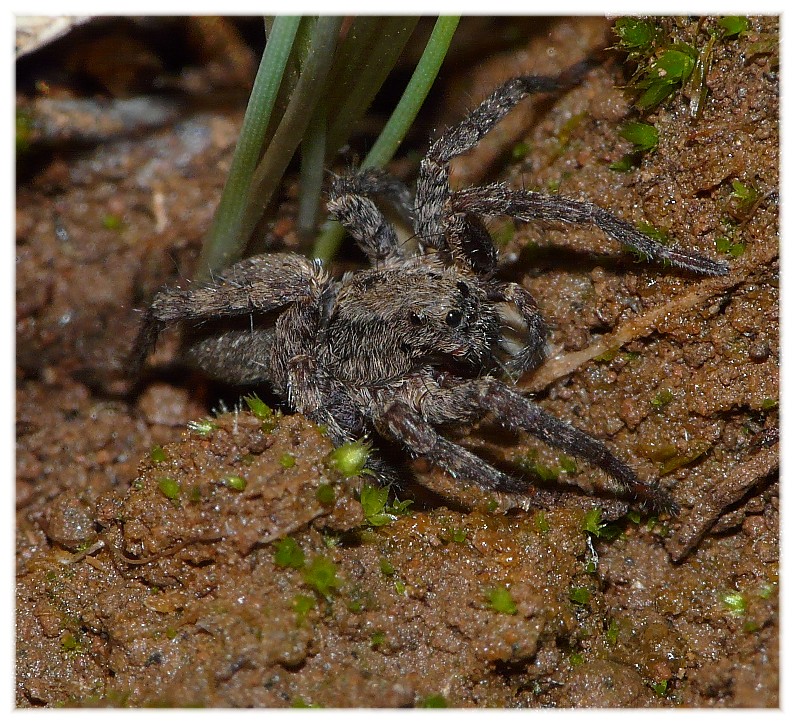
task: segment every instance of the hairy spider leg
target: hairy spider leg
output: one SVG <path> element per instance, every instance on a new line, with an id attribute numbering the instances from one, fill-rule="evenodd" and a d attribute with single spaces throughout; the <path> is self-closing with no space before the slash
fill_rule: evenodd
<path id="1" fill-rule="evenodd" d="M 657 512 L 677 513 L 678 506 L 669 494 L 654 484 L 641 481 L 630 468 L 603 444 L 580 430 L 548 413 L 535 403 L 514 391 L 493 377 L 485 376 L 471 380 L 435 376 L 432 384 L 427 384 L 428 392 L 421 401 L 421 412 L 412 412 L 428 425 L 456 423 L 476 420 L 489 412 L 498 424 L 510 430 L 527 432 L 549 445 L 590 463 L 607 472 L 620 486 L 623 492 L 634 500 L 647 505 Z M 470 477 L 486 488 L 510 492 L 526 492 L 527 485 L 489 467 L 477 467 L 485 463 L 474 455 L 464 455 L 465 467 L 457 467 L 450 441 L 437 441 L 426 431 L 420 436 L 409 428 L 411 443 L 417 453 L 425 454 L 449 471 Z M 418 422 L 412 421 L 412 426 L 417 427 Z"/>
<path id="2" fill-rule="evenodd" d="M 484 186 L 467 188 L 452 193 L 449 199 L 449 207 L 455 212 L 488 216 L 503 215 L 526 221 L 553 221 L 577 224 L 591 224 L 636 253 L 642 261 L 652 260 L 671 265 L 704 275 L 725 275 L 729 269 L 727 262 L 711 260 L 692 252 L 661 244 L 635 228 L 630 224 L 596 205 L 585 201 L 578 201 L 558 196 L 511 188 L 502 182 Z"/>
<path id="3" fill-rule="evenodd" d="M 593 66 L 593 62 L 585 59 L 557 77 L 539 76 L 524 76 L 511 79 L 495 90 L 459 124 L 449 129 L 430 146 L 427 156 L 421 162 L 417 183 L 415 205 L 416 231 L 425 244 L 433 248 L 448 251 L 454 258 L 470 265 L 476 270 L 480 268 L 483 260 L 471 257 L 472 249 L 465 247 L 471 233 L 477 234 L 477 222 L 464 214 L 462 218 L 453 219 L 445 206 L 451 192 L 449 185 L 449 164 L 451 159 L 470 150 L 511 110 L 524 98 L 531 94 L 563 91 L 579 84 Z M 478 248 L 478 255 L 489 255 Z M 492 247 L 490 235 L 485 243 Z M 448 235 L 450 225 L 454 234 Z"/>
<path id="4" fill-rule="evenodd" d="M 409 222 L 413 223 L 413 211 L 410 191 L 402 182 L 377 169 L 365 169 L 349 176 L 335 177 L 330 185 L 328 208 L 330 215 L 347 229 L 367 256 L 373 266 L 388 259 L 403 258 L 407 255 L 399 242 L 394 228 L 373 201 L 373 197 L 386 198 Z"/>
<path id="5" fill-rule="evenodd" d="M 558 492 L 530 486 L 498 470 L 467 449 L 450 441 L 436 431 L 426 419 L 407 404 L 398 400 L 390 403 L 374 420 L 377 429 L 385 437 L 402 445 L 415 455 L 424 457 L 441 467 L 454 477 L 470 480 L 482 488 L 500 492 L 517 493 L 529 498 L 533 504 L 547 508 L 557 506 L 564 495 Z"/>
<path id="6" fill-rule="evenodd" d="M 536 367 L 544 360 L 548 327 L 540 312 L 534 299 L 528 291 L 518 284 L 514 283 L 493 282 L 488 289 L 488 299 L 493 301 L 510 303 L 519 313 L 527 327 L 526 340 L 517 354 L 513 355 L 506 366 L 508 371 L 519 375 Z"/>
<path id="7" fill-rule="evenodd" d="M 240 316 L 256 312 L 265 313 L 285 306 L 311 293 L 312 289 L 326 284 L 327 276 L 319 264 L 293 254 L 271 254 L 252 257 L 239 261 L 209 283 L 186 289 L 166 289 L 158 293 L 145 314 L 130 360 L 131 371 L 137 372 L 154 346 L 160 333 L 168 323 L 184 321 L 199 321 Z"/>

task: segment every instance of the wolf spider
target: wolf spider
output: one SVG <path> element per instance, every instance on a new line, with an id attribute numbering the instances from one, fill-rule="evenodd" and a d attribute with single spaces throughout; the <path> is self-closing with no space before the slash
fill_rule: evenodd
<path id="1" fill-rule="evenodd" d="M 497 278 L 497 252 L 481 217 L 502 215 L 521 220 L 592 224 L 646 260 L 675 266 L 702 275 L 726 274 L 728 265 L 656 241 L 593 203 L 507 187 L 503 182 L 453 191 L 448 184 L 450 160 L 469 150 L 523 98 L 533 93 L 561 92 L 580 82 L 587 65 L 582 63 L 557 77 L 527 76 L 506 81 L 464 119 L 433 142 L 421 163 L 414 198 L 404 184 L 378 170 L 365 170 L 331 181 L 328 206 L 330 214 L 348 230 L 370 262 L 370 268 L 334 278 L 317 262 L 292 253 L 274 253 L 245 258 L 207 284 L 159 291 L 145 315 L 132 363 L 139 368 L 166 323 L 191 322 L 185 345 L 187 358 L 210 375 L 235 385 L 269 385 L 293 409 L 326 428 L 335 445 L 374 433 L 485 489 L 527 495 L 531 504 L 552 505 L 560 496 L 499 470 L 465 448 L 448 440 L 436 429 L 475 421 L 487 414 L 508 430 L 528 432 L 546 443 L 604 469 L 635 503 L 673 514 L 678 507 L 670 495 L 654 483 L 643 481 L 601 442 L 550 414 L 497 377 L 502 371 L 512 378 L 536 367 L 544 357 L 547 327 L 533 298 L 522 286 Z M 386 201 L 414 228 L 416 249 L 403 244 L 374 200 Z M 521 318 L 522 338 L 518 345 L 505 334 L 508 309 Z M 369 465 L 384 482 L 394 481 L 394 470 L 372 454 Z"/>

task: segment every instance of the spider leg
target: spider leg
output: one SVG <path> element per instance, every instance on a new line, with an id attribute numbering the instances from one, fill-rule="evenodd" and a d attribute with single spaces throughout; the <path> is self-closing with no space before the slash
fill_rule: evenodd
<path id="1" fill-rule="evenodd" d="M 679 508 L 669 494 L 654 484 L 641 481 L 630 468 L 603 444 L 580 430 L 548 413 L 539 406 L 492 377 L 483 377 L 473 380 L 444 380 L 442 387 L 436 386 L 433 392 L 420 401 L 422 417 L 433 423 L 479 419 L 485 412 L 490 412 L 498 424 L 511 430 L 527 432 L 549 445 L 597 466 L 609 474 L 631 498 L 657 511 L 675 514 Z"/>
<path id="2" fill-rule="evenodd" d="M 637 230 L 632 225 L 590 202 L 567 199 L 563 197 L 510 188 L 505 183 L 496 183 L 486 186 L 466 188 L 451 194 L 448 206 L 451 212 L 481 215 L 506 215 L 525 221 L 541 220 L 594 225 L 608 235 L 633 251 L 643 260 L 654 260 L 704 275 L 725 275 L 730 268 L 724 261 L 715 261 L 691 252 L 664 245 Z"/>
<path id="3" fill-rule="evenodd" d="M 158 292 L 145 314 L 129 363 L 134 372 L 140 369 L 162 330 L 169 322 L 210 320 L 224 317 L 228 318 L 272 311 L 289 304 L 311 293 L 311 290 L 325 286 L 327 282 L 326 274 L 319 265 L 295 254 L 269 254 L 247 258 L 235 264 L 209 283 L 185 289 L 166 289 Z"/>
<path id="4" fill-rule="evenodd" d="M 331 216 L 345 227 L 374 265 L 389 258 L 401 258 L 405 255 L 399 242 L 394 228 L 371 198 L 379 196 L 391 202 L 409 222 L 413 222 L 413 214 L 411 196 L 406 186 L 396 179 L 376 169 L 365 169 L 353 175 L 335 177 L 329 190 L 328 210 Z"/>
<path id="5" fill-rule="evenodd" d="M 515 283 L 508 283 L 494 282 L 488 289 L 488 297 L 490 301 L 507 302 L 514 306 L 523 320 L 527 327 L 526 342 L 517 354 L 513 356 L 507 365 L 510 371 L 514 371 L 519 375 L 526 371 L 536 368 L 544 360 L 548 328 L 538 309 L 536 302 L 527 290 Z"/>
<path id="6" fill-rule="evenodd" d="M 498 88 L 489 96 L 461 122 L 447 131 L 431 145 L 427 155 L 421 163 L 417 184 L 415 206 L 417 233 L 426 244 L 439 250 L 447 248 L 445 204 L 450 194 L 448 181 L 450 160 L 470 150 L 511 110 L 524 98 L 531 94 L 563 91 L 578 85 L 594 64 L 590 61 L 582 61 L 557 77 L 539 76 L 524 76 L 511 79 Z M 459 248 L 458 255 L 465 254 L 465 248 Z"/>
<path id="7" fill-rule="evenodd" d="M 375 419 L 375 425 L 381 435 L 402 445 L 416 455 L 426 457 L 455 477 L 471 480 L 484 489 L 510 493 L 517 493 L 530 498 L 533 503 L 543 507 L 557 506 L 562 494 L 530 486 L 498 470 L 465 448 L 450 441 L 437 432 L 429 422 L 407 404 L 398 400 L 389 403 Z"/>

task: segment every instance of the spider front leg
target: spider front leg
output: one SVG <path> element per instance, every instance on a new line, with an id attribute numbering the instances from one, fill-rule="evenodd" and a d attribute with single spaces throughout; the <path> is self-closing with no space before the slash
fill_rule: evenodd
<path id="1" fill-rule="evenodd" d="M 548 413 L 539 406 L 492 377 L 484 377 L 474 380 L 446 379 L 433 395 L 427 394 L 422 400 L 422 415 L 433 423 L 479 419 L 484 413 L 490 412 L 498 424 L 511 430 L 527 432 L 549 445 L 593 464 L 608 473 L 631 498 L 659 512 L 677 513 L 678 507 L 670 495 L 656 485 L 641 481 L 627 465 L 613 454 L 603 443 Z"/>
<path id="2" fill-rule="evenodd" d="M 525 340 L 518 352 L 512 355 L 507 365 L 508 371 L 514 372 L 518 375 L 537 367 L 544 360 L 548 330 L 547 324 L 541 315 L 534 299 L 527 290 L 515 283 L 494 282 L 487 288 L 488 300 L 509 303 L 517 310 L 526 327 Z"/>
<path id="3" fill-rule="evenodd" d="M 663 245 L 639 231 L 630 224 L 594 204 L 536 192 L 513 189 L 502 182 L 486 186 L 466 188 L 450 195 L 448 208 L 451 213 L 465 213 L 485 216 L 502 215 L 525 221 L 536 220 L 594 225 L 615 240 L 632 250 L 643 260 L 652 260 L 668 264 L 704 275 L 725 275 L 730 268 L 724 261 L 715 261 L 691 252 Z"/>
<path id="4" fill-rule="evenodd" d="M 495 90 L 459 124 L 451 128 L 432 144 L 427 155 L 421 163 L 417 182 L 415 206 L 416 220 L 416 231 L 424 243 L 439 250 L 448 250 L 457 258 L 467 259 L 465 226 L 477 225 L 472 219 L 462 218 L 451 221 L 459 227 L 459 232 L 448 235 L 448 222 L 445 205 L 450 194 L 449 181 L 449 164 L 452 159 L 470 150 L 511 110 L 523 99 L 531 94 L 563 91 L 578 85 L 593 66 L 592 61 L 586 60 L 573 66 L 557 77 L 539 76 L 524 76 L 511 79 Z M 478 271 L 477 260 L 469 265 Z"/>
<path id="5" fill-rule="evenodd" d="M 319 265 L 295 254 L 268 254 L 245 259 L 235 264 L 209 283 L 186 289 L 165 289 L 158 293 L 145 313 L 129 363 L 134 373 L 140 369 L 162 330 L 170 322 L 199 321 L 244 316 L 253 313 L 264 313 L 278 309 L 308 295 L 326 283 L 326 274 Z"/>
<path id="6" fill-rule="evenodd" d="M 373 265 L 391 258 L 402 258 L 406 255 L 399 243 L 395 229 L 372 200 L 373 197 L 381 197 L 391 202 L 409 223 L 413 221 L 413 212 L 411 196 L 406 186 L 396 179 L 376 169 L 366 169 L 352 175 L 335 177 L 329 190 L 328 210 L 331 216 L 346 228 Z"/>

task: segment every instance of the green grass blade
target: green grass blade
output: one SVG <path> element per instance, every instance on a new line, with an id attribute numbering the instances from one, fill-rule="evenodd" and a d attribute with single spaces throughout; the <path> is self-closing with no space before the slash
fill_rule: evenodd
<path id="1" fill-rule="evenodd" d="M 252 175 L 262 151 L 262 145 L 285 68 L 300 22 L 300 17 L 282 16 L 274 20 L 260 64 L 246 111 L 228 177 L 207 239 L 204 245 L 198 267 L 198 278 L 206 278 L 210 273 L 225 267 L 233 256 L 232 250 L 239 245 L 239 232 L 245 200 L 248 195 Z"/>
<path id="2" fill-rule="evenodd" d="M 362 167 L 381 167 L 391 159 L 410 128 L 436 77 L 446 54 L 460 18 L 454 17 L 439 17 L 422 56 L 402 97 L 383 131 L 362 164 Z M 315 243 L 312 256 L 327 261 L 336 254 L 345 231 L 339 224 L 333 222 L 328 224 Z"/>

